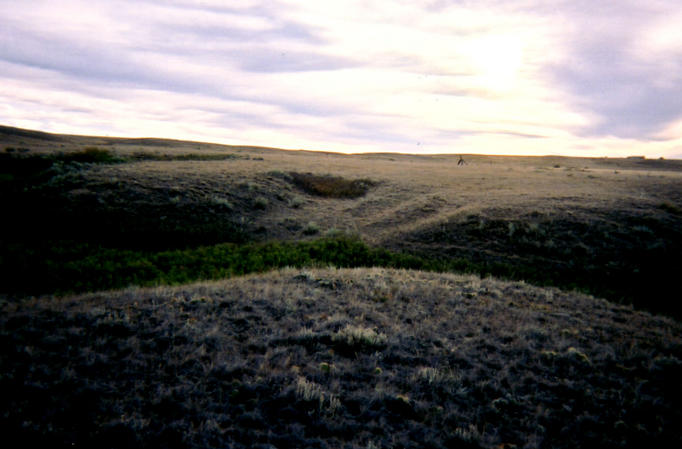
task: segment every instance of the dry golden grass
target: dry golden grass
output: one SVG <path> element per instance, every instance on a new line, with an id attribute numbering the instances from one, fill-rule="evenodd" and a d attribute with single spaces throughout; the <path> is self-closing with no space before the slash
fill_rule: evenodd
<path id="1" fill-rule="evenodd" d="M 353 155 L 205 145 L 175 144 L 154 147 L 151 151 L 163 154 L 234 154 L 241 158 L 222 161 L 150 161 L 110 166 L 100 166 L 85 175 L 94 183 L 125 182 L 141 193 L 164 188 L 189 197 L 192 191 L 202 195 L 231 195 L 241 186 L 246 186 L 267 198 L 286 197 L 288 202 L 270 201 L 274 206 L 256 218 L 257 225 L 267 229 L 266 238 L 291 238 L 295 236 L 285 226 L 293 221 L 303 224 L 313 220 L 323 229 L 349 230 L 374 243 L 384 243 L 404 234 L 444 221 L 475 215 L 486 217 L 518 217 L 535 210 L 547 216 L 577 215 L 589 221 L 591 211 L 634 208 L 654 208 L 663 201 L 681 202 L 682 166 L 678 161 L 649 161 L 645 164 L 625 159 L 616 160 L 596 158 L 466 156 L 467 164 L 459 167 L 456 156 Z M 292 184 L 271 174 L 310 171 L 319 175 L 342 176 L 347 179 L 369 179 L 380 182 L 362 198 L 341 200 L 308 196 L 299 209 L 291 210 L 290 201 L 301 194 Z M 124 156 L 146 148 L 114 144 L 102 147 Z M 75 146 L 73 150 L 82 150 L 83 146 Z"/>

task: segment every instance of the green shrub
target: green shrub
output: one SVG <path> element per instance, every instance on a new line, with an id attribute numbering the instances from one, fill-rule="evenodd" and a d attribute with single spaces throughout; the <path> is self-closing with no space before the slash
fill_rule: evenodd
<path id="1" fill-rule="evenodd" d="M 357 238 L 345 235 L 338 235 L 305 242 L 278 242 L 241 244 L 225 243 L 208 246 L 160 251 L 124 249 L 71 241 L 55 241 L 48 246 L 33 249 L 22 245 L 13 246 L 0 261 L 0 271 L 3 275 L 1 293 L 37 294 L 42 293 L 62 293 L 121 288 L 134 285 L 180 284 L 202 279 L 215 279 L 286 267 L 326 266 L 353 267 L 385 266 L 389 267 L 437 270 L 446 270 L 449 265 L 408 255 L 370 247 Z"/>

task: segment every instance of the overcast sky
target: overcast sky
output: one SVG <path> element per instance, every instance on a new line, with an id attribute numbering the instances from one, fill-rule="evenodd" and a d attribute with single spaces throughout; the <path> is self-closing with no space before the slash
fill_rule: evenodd
<path id="1" fill-rule="evenodd" d="M 341 1 L 247 0 L 224 1 L 210 0 L 0 0 L 0 124 L 64 133 L 178 138 L 235 144 L 247 144 L 346 152 L 481 153 L 502 154 L 556 154 L 592 156 L 682 157 L 682 2 L 678 0 L 471 0 L 345 0 Z"/>

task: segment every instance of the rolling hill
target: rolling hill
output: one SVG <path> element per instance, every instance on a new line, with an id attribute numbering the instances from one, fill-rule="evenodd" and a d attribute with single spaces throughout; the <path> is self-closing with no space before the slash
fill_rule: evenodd
<path id="1" fill-rule="evenodd" d="M 153 139 L 67 136 L 0 126 L 0 196 L 5 214 L 0 226 L 0 308 L 2 426 L 6 434 L 26 442 L 54 446 L 163 447 L 600 447 L 679 446 L 679 395 L 675 383 L 682 372 L 677 276 L 682 266 L 682 161 L 668 160 L 464 155 L 465 165 L 454 155 L 340 154 Z"/>

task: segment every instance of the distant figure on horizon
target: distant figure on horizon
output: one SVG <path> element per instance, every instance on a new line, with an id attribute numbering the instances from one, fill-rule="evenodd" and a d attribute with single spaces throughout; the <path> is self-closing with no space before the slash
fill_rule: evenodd
<path id="1" fill-rule="evenodd" d="M 460 154 L 458 162 L 458 166 L 461 165 L 467 164 L 466 163 L 461 155 Z"/>

